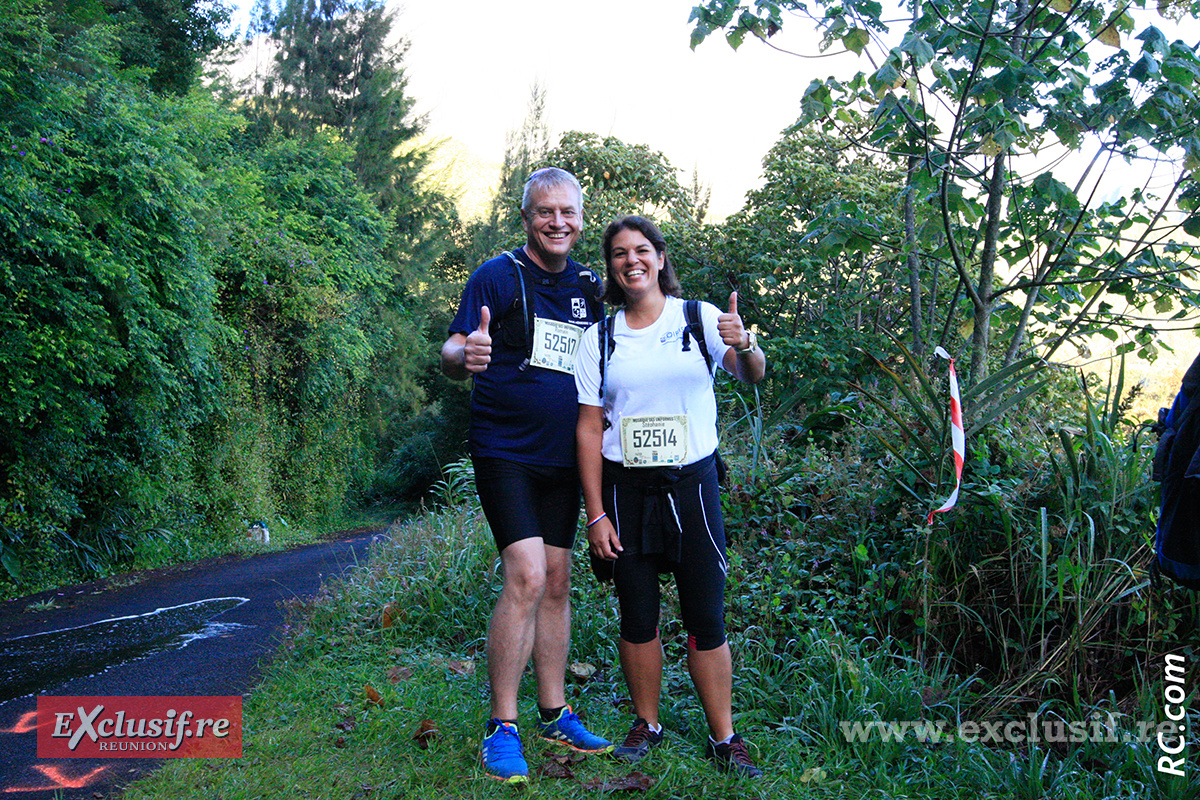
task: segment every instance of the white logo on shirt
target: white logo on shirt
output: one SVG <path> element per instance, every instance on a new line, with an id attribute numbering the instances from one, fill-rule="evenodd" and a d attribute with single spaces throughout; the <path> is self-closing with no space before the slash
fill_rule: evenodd
<path id="1" fill-rule="evenodd" d="M 666 344 L 672 342 L 681 340 L 687 327 L 685 326 L 673 331 L 669 331 L 662 335 L 660 339 L 660 344 Z"/>
<path id="2" fill-rule="evenodd" d="M 572 316 L 575 318 L 585 318 L 587 315 L 586 301 L 582 298 L 574 297 L 576 298 L 571 298 Z"/>

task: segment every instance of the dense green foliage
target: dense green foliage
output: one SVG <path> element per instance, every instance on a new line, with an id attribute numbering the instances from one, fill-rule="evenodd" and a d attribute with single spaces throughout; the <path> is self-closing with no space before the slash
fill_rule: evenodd
<path id="1" fill-rule="evenodd" d="M 827 41 L 858 53 L 880 45 L 875 72 L 811 84 L 801 117 L 764 160 L 764 184 L 735 216 L 691 243 L 687 267 L 708 279 L 708 300 L 737 288 L 746 320 L 768 333 L 769 379 L 753 396 L 738 388 L 724 391 L 726 413 L 747 477 L 731 490 L 726 512 L 747 540 L 737 607 L 776 653 L 787 656 L 789 631 L 830 624 L 851 635 L 887 637 L 898 652 L 978 679 L 971 702 L 979 713 L 1050 706 L 1072 714 L 1109 696 L 1131 711 L 1168 649 L 1194 654 L 1197 605 L 1187 594 L 1149 580 L 1157 489 L 1148 479 L 1152 438 L 1130 409 L 1140 387 L 1128 387 L 1118 366 L 1106 382 L 1048 362 L 1067 340 L 1087 350 L 1086 333 L 1122 341 L 1120 352 L 1154 356 L 1155 329 L 1137 310 L 1188 320 L 1196 304 L 1194 91 L 1200 78 L 1196 46 L 1170 40 L 1144 23 L 1133 55 L 1123 49 L 1133 21 L 1100 4 L 914 4 L 911 18 L 887 16 L 877 3 L 713 2 L 694 9 L 695 43 L 720 30 L 736 48 L 748 36 L 767 40 L 795 15 L 811 15 Z M 1167 171 L 1168 191 L 1156 197 L 1144 186 L 1101 201 L 1092 180 L 1069 187 L 1038 153 L 1054 144 L 1074 152 L 1096 146 L 1102 159 L 1140 159 L 1150 147 Z M 925 517 L 953 488 L 944 363 L 928 358 L 937 343 L 962 354 L 967 451 L 958 509 L 929 523 Z M 1166 5 L 1191 22 L 1197 8 Z"/>
<path id="2" fill-rule="evenodd" d="M 170 81 L 129 55 L 128 15 L 85 17 L 34 1 L 12 0 L 0 19 L 0 95 L 8 110 L 0 124 L 4 146 L 0 170 L 0 316 L 0 420 L 6 431 L 0 450 L 0 575 L 30 584 L 90 576 L 133 558 L 142 544 L 181 558 L 203 527 L 225 538 L 253 519 L 310 518 L 336 513 L 371 485 L 378 456 L 424 397 L 417 380 L 431 356 L 420 332 L 423 314 L 407 286 L 430 251 L 430 227 L 442 212 L 441 200 L 415 188 L 421 155 L 398 150 L 418 132 L 393 53 L 370 55 L 367 65 L 388 57 L 387 66 L 350 99 L 358 115 L 341 127 L 289 114 L 289 102 L 275 101 L 276 112 L 302 122 L 282 125 L 250 103 L 224 106 L 195 84 L 202 49 L 218 40 L 195 31 L 197 16 L 182 5 L 160 38 L 193 42 L 187 69 L 165 55 L 155 64 L 175 63 Z M 385 154 L 363 145 L 373 113 L 390 133 Z M 385 37 L 388 19 L 371 18 L 377 40 Z"/>

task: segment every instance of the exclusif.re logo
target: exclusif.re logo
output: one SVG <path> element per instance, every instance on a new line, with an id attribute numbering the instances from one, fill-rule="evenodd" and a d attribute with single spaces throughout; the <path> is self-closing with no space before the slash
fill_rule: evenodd
<path id="1" fill-rule="evenodd" d="M 37 707 L 37 750 L 39 758 L 234 758 L 242 756 L 242 698 L 238 696 L 205 697 L 143 696 L 39 697 Z"/>

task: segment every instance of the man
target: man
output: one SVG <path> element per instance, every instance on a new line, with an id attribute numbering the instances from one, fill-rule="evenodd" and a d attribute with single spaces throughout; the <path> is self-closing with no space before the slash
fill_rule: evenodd
<path id="1" fill-rule="evenodd" d="M 441 354 L 443 373 L 457 379 L 473 378 L 472 416 L 469 440 L 479 497 L 502 559 L 503 585 L 489 625 L 487 651 L 492 713 L 482 744 L 481 760 L 488 775 L 507 782 L 525 782 L 528 774 L 517 725 L 517 694 L 521 675 L 532 656 L 537 684 L 540 736 L 588 753 L 611 750 L 613 744 L 588 732 L 566 702 L 564 684 L 570 638 L 569 563 L 581 503 L 574 434 L 577 409 L 572 363 L 581 333 L 600 316 L 598 277 L 569 258 L 583 226 L 582 191 L 577 178 L 562 169 L 549 168 L 536 171 L 525 185 L 521 211 L 527 238 L 525 246 L 485 262 L 470 276 Z"/>

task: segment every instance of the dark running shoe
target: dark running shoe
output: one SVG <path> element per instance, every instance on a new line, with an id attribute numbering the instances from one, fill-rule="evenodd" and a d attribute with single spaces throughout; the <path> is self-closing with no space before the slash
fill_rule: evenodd
<path id="1" fill-rule="evenodd" d="M 735 734 L 729 743 L 715 744 L 709 739 L 706 748 L 706 757 L 716 762 L 719 769 L 728 772 L 733 772 L 750 777 L 762 777 L 763 773 L 754 763 L 748 751 L 746 744 L 740 735 Z"/>
<path id="2" fill-rule="evenodd" d="M 646 721 L 639 717 L 621 744 L 613 750 L 613 757 L 631 763 L 638 761 L 647 755 L 652 747 L 656 746 L 662 742 L 664 737 L 664 730 L 660 728 L 658 732 L 652 731 Z"/>

